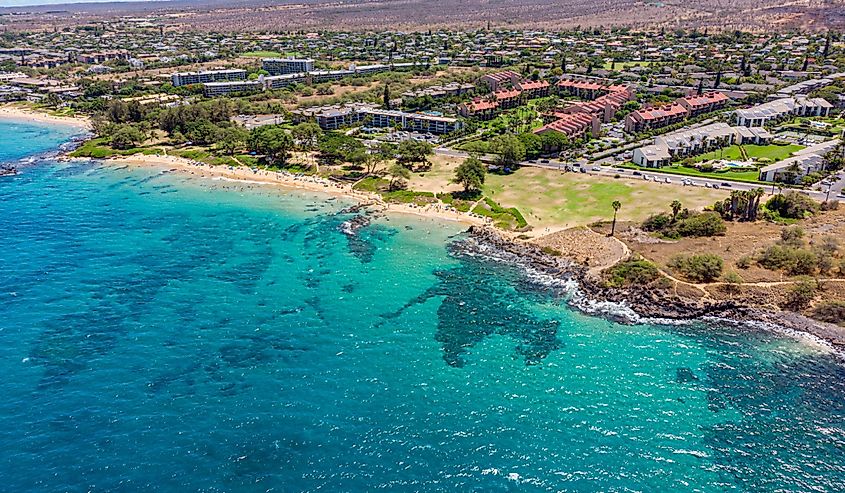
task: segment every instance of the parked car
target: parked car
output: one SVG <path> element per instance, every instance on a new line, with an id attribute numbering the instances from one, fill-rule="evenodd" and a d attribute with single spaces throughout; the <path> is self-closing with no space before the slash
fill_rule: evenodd
<path id="1" fill-rule="evenodd" d="M 642 175 L 643 180 L 649 181 L 647 180 L 649 180 L 649 176 L 645 175 Z"/>
<path id="2" fill-rule="evenodd" d="M 539 161 L 544 164 L 548 164 L 550 161 L 547 159 L 542 159 L 544 160 Z"/>
<path id="3" fill-rule="evenodd" d="M 602 170 L 603 169 L 599 166 L 593 166 L 592 169 L 592 171 L 596 171 L 598 172 Z"/>
<path id="4" fill-rule="evenodd" d="M 731 187 L 732 185 L 730 183 L 726 182 L 722 182 L 721 185 L 721 186 L 726 187 Z"/>
<path id="5" fill-rule="evenodd" d="M 713 184 L 712 188 L 714 189 L 718 189 L 720 188 L 718 184 Z"/>
<path id="6" fill-rule="evenodd" d="M 664 179 L 665 183 L 672 183 L 671 179 L 667 177 Z"/>
<path id="7" fill-rule="evenodd" d="M 634 176 L 638 176 L 642 175 L 642 173 L 638 171 L 634 171 L 633 174 Z"/>

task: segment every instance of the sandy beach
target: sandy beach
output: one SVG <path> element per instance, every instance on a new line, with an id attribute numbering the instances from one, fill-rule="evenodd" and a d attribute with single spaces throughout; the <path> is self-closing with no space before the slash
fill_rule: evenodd
<path id="1" fill-rule="evenodd" d="M 56 124 L 72 126 L 87 130 L 91 130 L 91 121 L 86 117 L 74 117 L 54 115 L 44 112 L 39 111 L 17 104 L 0 105 L 0 119 L 9 119 L 26 122 Z"/>
<path id="2" fill-rule="evenodd" d="M 107 164 L 117 166 L 123 165 L 155 167 L 180 172 L 201 178 L 230 180 L 235 182 L 274 185 L 286 188 L 320 192 L 352 199 L 361 204 L 367 204 L 382 212 L 408 214 L 434 219 L 460 222 L 469 225 L 484 225 L 489 223 L 487 218 L 474 214 L 461 212 L 442 204 L 419 206 L 408 204 L 387 203 L 377 194 L 355 190 L 350 185 L 333 182 L 324 178 L 308 175 L 298 175 L 290 173 L 270 171 L 257 168 L 218 166 L 214 166 L 180 157 L 163 155 L 132 155 L 134 156 L 114 157 L 102 161 Z"/>

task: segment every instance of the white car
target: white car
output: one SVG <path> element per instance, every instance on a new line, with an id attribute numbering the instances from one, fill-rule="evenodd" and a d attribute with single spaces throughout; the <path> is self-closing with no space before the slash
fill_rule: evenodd
<path id="1" fill-rule="evenodd" d="M 667 177 L 666 179 L 665 177 L 665 183 L 672 183 L 671 179 Z"/>
<path id="2" fill-rule="evenodd" d="M 648 181 L 650 179 L 649 176 L 645 175 L 642 175 L 642 179 Z"/>

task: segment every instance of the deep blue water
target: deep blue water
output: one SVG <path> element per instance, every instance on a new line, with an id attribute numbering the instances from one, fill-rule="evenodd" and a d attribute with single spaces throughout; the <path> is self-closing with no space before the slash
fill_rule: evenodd
<path id="1" fill-rule="evenodd" d="M 816 346 L 733 325 L 625 326 L 571 311 L 556 291 L 534 284 L 519 269 L 489 260 L 451 254 L 447 245 L 461 238 L 457 225 L 399 217 L 378 221 L 351 239 L 340 232 L 345 203 L 325 196 L 187 177 L 151 169 L 108 168 L 94 163 L 57 163 L 47 159 L 22 168 L 21 175 L 0 179 L 0 411 L 0 490 L 7 491 L 568 491 L 837 492 L 845 485 L 845 368 L 837 357 Z M 73 132 L 0 123 L 2 159 L 15 161 L 54 147 Z"/>

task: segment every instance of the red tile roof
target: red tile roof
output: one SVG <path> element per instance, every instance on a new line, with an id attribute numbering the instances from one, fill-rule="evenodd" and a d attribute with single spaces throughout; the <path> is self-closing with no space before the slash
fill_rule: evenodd
<path id="1" fill-rule="evenodd" d="M 632 116 L 637 117 L 645 121 L 664 119 L 662 118 L 681 116 L 688 114 L 688 110 L 676 102 L 663 106 L 637 110 L 631 113 Z"/>
<path id="2" fill-rule="evenodd" d="M 495 91 L 494 95 L 497 100 L 502 100 L 515 98 L 521 96 L 521 91 L 517 89 L 511 90 L 505 90 Z"/>
<path id="3" fill-rule="evenodd" d="M 699 107 L 726 102 L 730 99 L 724 93 L 718 92 L 709 92 L 705 94 L 689 96 L 682 99 L 689 104 L 689 106 L 694 108 Z"/>

